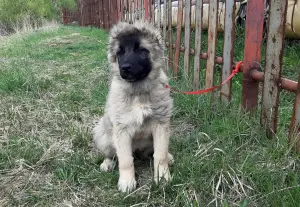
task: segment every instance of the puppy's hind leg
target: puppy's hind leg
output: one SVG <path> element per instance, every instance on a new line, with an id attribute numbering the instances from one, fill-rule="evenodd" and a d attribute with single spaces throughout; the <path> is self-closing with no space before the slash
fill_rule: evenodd
<path id="1" fill-rule="evenodd" d="M 114 148 L 113 146 L 112 137 L 112 133 L 110 129 L 105 127 L 104 118 L 100 118 L 102 119 L 98 123 L 93 130 L 93 139 L 96 146 L 100 153 L 106 157 L 100 166 L 100 170 L 104 172 L 107 172 L 112 170 L 115 166 L 115 160 L 113 159 L 116 153 Z"/>

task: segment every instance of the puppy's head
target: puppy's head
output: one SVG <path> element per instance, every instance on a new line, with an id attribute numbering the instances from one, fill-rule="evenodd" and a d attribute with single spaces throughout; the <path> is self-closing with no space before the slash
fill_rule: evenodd
<path id="1" fill-rule="evenodd" d="M 155 27 L 148 23 L 144 22 L 138 22 L 131 24 L 121 22 L 113 27 L 110 32 L 109 44 L 108 51 L 108 57 L 109 61 L 112 65 L 112 70 L 124 80 L 131 83 L 141 81 L 147 78 L 153 79 L 158 70 L 157 66 L 162 66 L 161 62 L 163 59 L 163 53 L 164 49 L 162 39 L 159 31 Z"/>

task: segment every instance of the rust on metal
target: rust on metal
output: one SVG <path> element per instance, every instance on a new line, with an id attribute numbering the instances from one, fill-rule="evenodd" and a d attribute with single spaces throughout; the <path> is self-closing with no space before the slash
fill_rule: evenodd
<path id="1" fill-rule="evenodd" d="M 194 74 L 193 85 L 194 89 L 199 89 L 200 87 L 200 75 L 201 59 L 202 41 L 202 26 L 203 8 L 203 4 L 202 0 L 198 0 L 196 3 L 195 20 L 196 25 L 195 26 L 196 31 L 195 32 L 195 45 L 194 70 Z"/>
<path id="2" fill-rule="evenodd" d="M 250 75 L 250 69 L 255 61 L 256 62 L 260 63 L 261 59 L 261 47 L 263 34 L 264 12 L 264 1 L 260 0 L 252 0 L 247 3 L 247 11 L 246 16 L 252 18 L 246 18 L 246 32 L 245 41 L 244 62 L 244 66 L 242 88 L 242 107 L 248 111 L 253 109 L 257 107 L 258 101 L 258 81 L 251 79 Z"/>
<path id="3" fill-rule="evenodd" d="M 168 65 L 169 69 L 172 69 L 173 59 L 173 52 L 172 41 L 173 43 L 172 38 L 172 0 L 168 0 L 168 40 L 169 44 L 168 51 L 169 49 L 168 54 Z"/>
<path id="4" fill-rule="evenodd" d="M 209 18 L 208 37 L 208 42 L 209 44 L 207 52 L 208 56 L 206 67 L 206 88 L 209 88 L 213 86 L 214 82 L 215 59 L 216 50 L 217 30 L 218 7 L 218 0 L 211 0 L 209 4 Z"/>
<path id="5" fill-rule="evenodd" d="M 284 41 L 285 23 L 286 17 L 287 1 L 277 0 L 270 1 L 268 30 L 266 52 L 266 59 L 264 75 L 264 81 L 262 97 L 262 103 L 261 120 L 267 130 L 267 134 L 272 137 L 277 131 L 278 109 L 279 96 L 280 90 L 278 83 L 280 79 L 281 75 L 283 55 L 284 45 Z"/>
<path id="6" fill-rule="evenodd" d="M 234 32 L 235 10 L 235 1 L 229 0 L 226 1 L 225 14 L 225 23 L 224 28 L 225 26 L 224 37 L 224 42 L 223 57 L 224 63 L 223 61 L 222 78 L 222 82 L 227 79 L 227 78 L 231 73 L 232 69 L 232 65 L 234 54 Z M 224 102 L 229 102 L 231 99 L 231 94 L 232 82 L 231 80 L 227 83 L 221 86 L 220 97 Z"/>
<path id="7" fill-rule="evenodd" d="M 300 150 L 300 72 L 299 74 L 295 100 L 294 103 L 293 112 L 290 126 L 289 137 L 289 143 L 299 154 Z"/>
<path id="8" fill-rule="evenodd" d="M 180 52 L 181 40 L 182 26 L 183 8 L 183 0 L 178 0 L 178 6 L 177 23 L 177 27 L 176 44 L 175 52 L 174 63 L 174 76 L 177 76 L 179 72 L 179 64 Z"/>
<path id="9" fill-rule="evenodd" d="M 296 93 L 297 89 L 297 86 L 298 82 L 284 78 L 281 77 L 277 83 L 278 87 L 282 89 L 286 90 L 290 92 Z M 264 72 L 259 71 L 255 69 L 251 71 L 250 75 L 253 80 L 264 82 Z"/>
<path id="10" fill-rule="evenodd" d="M 184 54 L 184 74 L 185 78 L 188 78 L 190 74 L 190 55 L 189 53 L 190 49 L 190 45 L 191 27 L 191 0 L 186 0 L 185 3 L 185 20 L 184 41 L 185 49 L 186 47 Z"/>
<path id="11" fill-rule="evenodd" d="M 215 60 L 215 62 L 218 64 L 223 64 L 223 58 L 221 57 L 217 57 L 216 55 Z M 208 57 L 208 54 L 203 52 L 200 53 L 200 58 L 202 59 L 206 59 L 207 61 Z M 194 49 L 190 49 L 190 50 L 189 54 L 194 56 L 195 55 L 195 51 Z M 184 46 L 182 46 L 179 48 L 179 52 L 185 52 L 185 50 Z M 172 44 L 172 48 L 174 49 L 176 48 L 175 44 Z M 168 42 L 166 44 L 167 48 L 168 47 L 170 46 Z"/>

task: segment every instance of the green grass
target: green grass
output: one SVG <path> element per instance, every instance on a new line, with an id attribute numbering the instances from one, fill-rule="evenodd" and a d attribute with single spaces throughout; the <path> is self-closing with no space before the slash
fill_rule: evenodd
<path id="1" fill-rule="evenodd" d="M 136 170 L 138 182 L 138 190 L 128 196 L 117 191 L 118 172 L 116 168 L 112 173 L 100 173 L 99 166 L 103 158 L 97 154 L 93 148 L 91 138 L 91 129 L 94 119 L 102 115 L 108 89 L 108 68 L 106 60 L 106 51 L 107 35 L 104 31 L 96 29 L 63 26 L 49 31 L 37 31 L 21 36 L 10 36 L 0 43 L 0 206 L 167 206 L 300 206 L 300 155 L 291 153 L 286 142 L 294 95 L 286 92 L 281 93 L 279 123 L 277 136 L 271 140 L 265 136 L 264 129 L 260 124 L 259 110 L 251 114 L 245 113 L 240 109 L 241 97 L 241 74 L 233 79 L 233 101 L 229 104 L 216 103 L 215 110 L 211 110 L 210 95 L 192 96 L 173 94 L 175 104 L 172 124 L 171 151 L 175 158 L 175 164 L 171 169 L 173 180 L 168 184 L 154 185 L 151 179 L 152 171 L 152 161 L 144 162 L 137 159 Z M 295 41 L 287 41 L 285 50 L 283 75 L 296 80 L 300 62 L 300 45 Z M 235 47 L 236 60 L 243 59 L 243 31 L 238 31 Z M 182 89 L 190 89 L 191 83 L 172 79 L 171 86 Z M 222 41 L 220 37 L 218 53 L 222 54 Z M 202 41 L 207 44 L 205 33 Z"/>

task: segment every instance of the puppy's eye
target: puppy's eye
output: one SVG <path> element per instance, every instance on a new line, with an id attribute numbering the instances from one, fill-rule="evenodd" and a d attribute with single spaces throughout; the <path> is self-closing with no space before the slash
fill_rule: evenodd
<path id="1" fill-rule="evenodd" d="M 121 46 L 117 52 L 117 55 L 123 55 L 125 52 L 124 48 L 122 47 Z"/>

